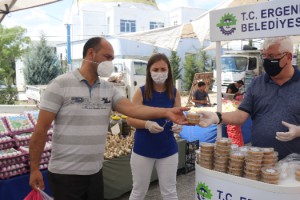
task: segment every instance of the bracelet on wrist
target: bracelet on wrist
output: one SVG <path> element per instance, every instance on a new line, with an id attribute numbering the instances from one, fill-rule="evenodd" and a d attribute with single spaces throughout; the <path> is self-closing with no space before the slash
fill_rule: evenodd
<path id="1" fill-rule="evenodd" d="M 216 124 L 221 124 L 222 122 L 222 114 L 220 112 L 216 112 L 217 116 L 218 116 L 219 122 Z"/>

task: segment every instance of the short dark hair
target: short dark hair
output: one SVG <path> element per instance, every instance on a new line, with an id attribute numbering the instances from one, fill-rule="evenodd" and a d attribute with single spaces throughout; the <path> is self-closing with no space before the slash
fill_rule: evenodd
<path id="1" fill-rule="evenodd" d="M 200 87 L 206 85 L 203 81 L 199 81 L 201 82 L 198 82 L 198 87 Z"/>
<path id="2" fill-rule="evenodd" d="M 90 38 L 85 44 L 83 50 L 83 58 L 85 58 L 87 53 L 88 49 L 92 48 L 96 51 L 98 51 L 99 50 L 101 46 L 100 47 L 100 43 L 102 39 L 101 37 L 92 37 L 94 38 Z"/>
<path id="3" fill-rule="evenodd" d="M 244 85 L 244 82 L 241 80 L 237 81 L 238 84 Z"/>

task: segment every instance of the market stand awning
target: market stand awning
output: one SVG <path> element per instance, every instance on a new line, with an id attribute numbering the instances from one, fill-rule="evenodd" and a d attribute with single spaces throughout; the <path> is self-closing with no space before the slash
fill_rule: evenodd
<path id="1" fill-rule="evenodd" d="M 1 23 L 5 16 L 11 12 L 27 9 L 40 6 L 49 4 L 57 2 L 62 0 L 0 0 L 0 23 Z"/>

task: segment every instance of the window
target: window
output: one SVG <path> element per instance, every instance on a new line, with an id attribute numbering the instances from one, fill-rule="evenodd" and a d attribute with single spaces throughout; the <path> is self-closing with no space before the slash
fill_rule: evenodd
<path id="1" fill-rule="evenodd" d="M 150 28 L 149 26 L 150 30 L 152 29 L 161 28 L 165 27 L 164 26 L 164 23 L 160 22 L 150 22 Z"/>
<path id="2" fill-rule="evenodd" d="M 247 66 L 247 62 L 248 62 L 246 57 L 222 57 L 221 60 L 222 71 L 237 71 L 243 71 L 245 70 Z"/>
<path id="3" fill-rule="evenodd" d="M 118 73 L 123 72 L 123 65 L 121 64 L 114 64 L 114 72 Z"/>
<path id="4" fill-rule="evenodd" d="M 121 20 L 120 23 L 120 32 L 136 32 L 136 21 L 134 20 Z"/>
<path id="5" fill-rule="evenodd" d="M 135 74 L 136 75 L 146 75 L 146 73 L 147 63 L 141 62 L 134 62 Z"/>

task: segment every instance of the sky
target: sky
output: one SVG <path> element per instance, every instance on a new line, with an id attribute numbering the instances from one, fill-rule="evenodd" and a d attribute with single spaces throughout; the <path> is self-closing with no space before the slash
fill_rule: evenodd
<path id="1" fill-rule="evenodd" d="M 30 37 L 33 40 L 38 40 L 43 32 L 46 36 L 48 41 L 61 41 L 66 40 L 66 28 L 64 19 L 69 17 L 65 15 L 65 11 L 70 8 L 75 0 L 62 0 L 62 1 L 55 3 L 47 5 L 29 9 L 20 11 L 12 12 L 5 17 L 1 24 L 5 27 L 9 28 L 16 26 L 21 26 L 27 29 L 26 35 Z M 157 5 L 160 10 L 167 10 L 178 7 L 185 7 L 190 6 L 208 10 L 212 8 L 220 3 L 225 0 L 156 0 Z"/>

